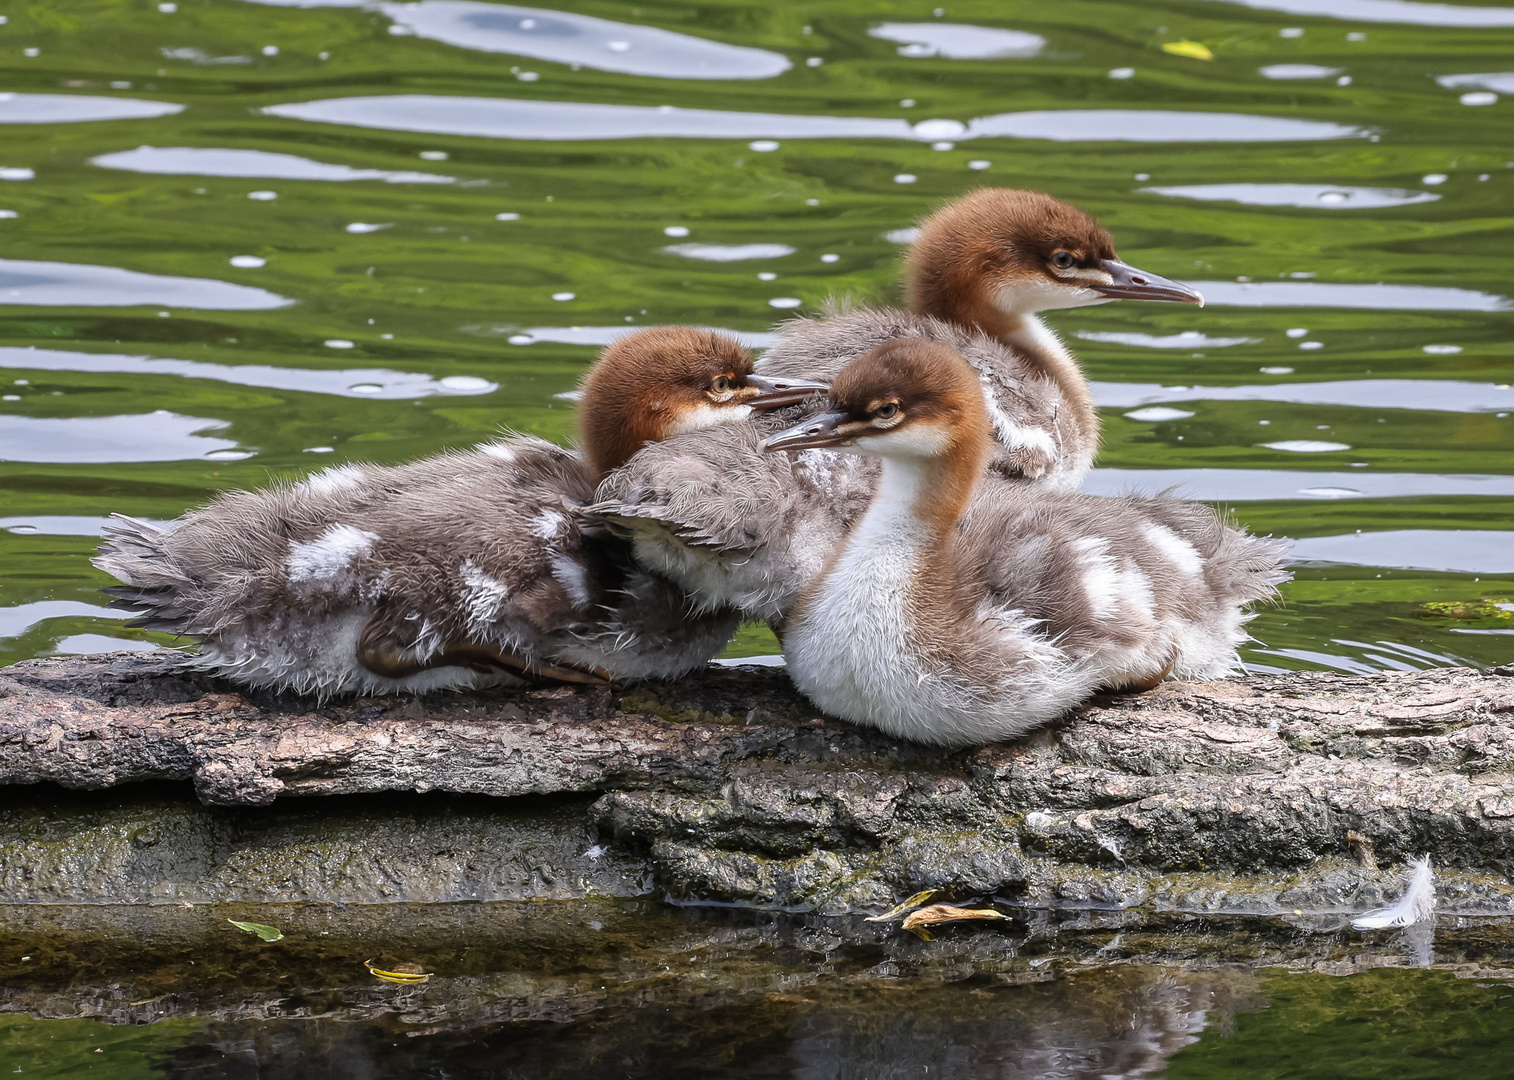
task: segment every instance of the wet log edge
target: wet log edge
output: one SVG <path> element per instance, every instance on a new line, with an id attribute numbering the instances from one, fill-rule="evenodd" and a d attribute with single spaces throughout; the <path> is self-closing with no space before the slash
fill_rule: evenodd
<path id="1" fill-rule="evenodd" d="M 953 753 L 908 744 L 820 716 L 794 692 L 781 668 L 714 668 L 682 681 L 622 689 L 559 687 L 328 702 L 243 693 L 188 669 L 175 653 L 34 659 L 0 670 L 0 782 L 93 789 L 146 780 L 189 781 L 206 805 L 261 806 L 286 797 L 402 791 L 445 791 L 505 797 L 574 794 L 587 797 L 602 834 L 649 855 L 660 886 L 672 897 L 829 911 L 860 910 L 925 887 L 1037 905 L 1227 911 L 1350 910 L 1392 891 L 1397 867 L 1417 853 L 1436 862 L 1445 907 L 1471 914 L 1514 914 L 1514 668 L 1373 674 L 1283 673 L 1212 683 L 1168 683 L 1147 694 L 1097 699 L 1067 718 L 1018 742 Z"/>

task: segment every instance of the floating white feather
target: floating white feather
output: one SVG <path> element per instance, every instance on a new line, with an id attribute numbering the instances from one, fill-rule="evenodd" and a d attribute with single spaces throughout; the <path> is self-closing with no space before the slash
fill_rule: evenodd
<path id="1" fill-rule="evenodd" d="M 1378 929 L 1410 926 L 1433 918 L 1435 906 L 1434 880 L 1428 855 L 1410 860 L 1408 871 L 1404 875 L 1406 888 L 1402 897 L 1393 905 L 1368 912 L 1352 922 L 1353 927 L 1358 930 Z"/>

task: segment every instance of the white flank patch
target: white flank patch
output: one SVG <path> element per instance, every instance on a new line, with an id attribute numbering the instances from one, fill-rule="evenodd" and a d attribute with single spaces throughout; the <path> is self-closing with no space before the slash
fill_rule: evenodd
<path id="1" fill-rule="evenodd" d="M 1147 540 L 1183 572 L 1192 576 L 1201 576 L 1204 565 L 1203 560 L 1195 548 L 1167 527 L 1148 522 L 1142 529 Z"/>
<path id="2" fill-rule="evenodd" d="M 289 581 L 294 582 L 328 579 L 348 569 L 353 561 L 367 555 L 379 538 L 377 534 L 341 524 L 329 526 L 315 541 L 305 542 L 291 541 L 285 565 Z"/>
<path id="3" fill-rule="evenodd" d="M 1108 618 L 1118 613 L 1121 590 L 1120 575 L 1108 553 L 1108 541 L 1101 536 L 1081 537 L 1071 545 L 1085 557 L 1085 570 L 1082 582 L 1095 618 Z"/>
<path id="4" fill-rule="evenodd" d="M 469 559 L 460 568 L 460 577 L 463 583 L 462 597 L 467 611 L 470 627 L 478 630 L 488 626 L 496 618 L 501 607 L 509 597 L 509 588 L 507 584 L 484 573 Z"/>
<path id="5" fill-rule="evenodd" d="M 750 406 L 744 404 L 738 405 L 723 405 L 701 404 L 697 407 L 681 412 L 671 434 L 682 434 L 717 426 L 722 424 L 738 422 L 747 419 L 752 413 Z"/>
<path id="6" fill-rule="evenodd" d="M 1410 861 L 1408 871 L 1405 875 L 1405 892 L 1398 902 L 1388 907 L 1371 911 L 1352 922 L 1353 928 L 1360 930 L 1410 926 L 1433 918 L 1436 901 L 1433 876 L 1428 855 Z"/>
<path id="7" fill-rule="evenodd" d="M 552 540 L 558 538 L 567 524 L 567 519 L 565 515 L 554 510 L 546 509 L 531 522 L 530 531 L 533 536 L 543 540 Z"/>
<path id="8" fill-rule="evenodd" d="M 586 568 L 568 556 L 556 553 L 551 559 L 553 576 L 569 594 L 571 600 L 579 607 L 590 607 L 592 600 L 589 588 Z"/>
<path id="9" fill-rule="evenodd" d="M 357 487 L 366 479 L 366 475 L 360 467 L 350 463 L 325 469 L 311 476 L 304 482 L 303 487 L 306 492 L 313 495 L 328 495 L 346 489 Z"/>

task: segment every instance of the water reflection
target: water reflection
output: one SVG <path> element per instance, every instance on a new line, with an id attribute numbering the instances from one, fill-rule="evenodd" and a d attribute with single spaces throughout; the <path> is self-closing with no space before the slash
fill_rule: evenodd
<path id="1" fill-rule="evenodd" d="M 1321 79 L 1339 75 L 1343 69 L 1310 64 L 1276 64 L 1261 67 L 1258 72 L 1268 79 L 1279 80 L 1298 80 Z"/>
<path id="2" fill-rule="evenodd" d="M 1403 529 L 1305 538 L 1294 541 L 1293 560 L 1299 563 L 1339 563 L 1363 566 L 1492 575 L 1514 574 L 1514 531 Z"/>
<path id="3" fill-rule="evenodd" d="M 52 653 L 58 655 L 78 655 L 124 651 L 131 652 L 145 652 L 158 651 L 164 647 L 149 641 L 115 638 L 100 634 L 75 634 L 60 639 L 53 646 Z"/>
<path id="4" fill-rule="evenodd" d="M 1439 194 L 1408 189 L 1287 183 L 1228 183 L 1218 184 L 1150 187 L 1139 189 L 1147 193 L 1206 201 L 1222 201 L 1269 207 L 1285 206 L 1312 209 L 1358 209 L 1391 207 L 1436 201 L 1442 198 Z"/>
<path id="5" fill-rule="evenodd" d="M 143 145 L 135 149 L 104 154 L 89 159 L 92 165 L 147 174 L 327 181 L 340 182 L 366 180 L 379 180 L 389 183 L 451 184 L 457 182 L 455 177 L 421 172 L 366 169 L 323 163 L 291 154 L 247 149 L 156 147 Z"/>
<path id="6" fill-rule="evenodd" d="M 1036 55 L 1046 46 L 1046 39 L 1038 34 L 1000 28 L 962 24 L 885 22 L 868 30 L 869 36 L 902 43 L 897 54 L 910 58 L 941 57 L 956 59 L 1028 58 Z"/>
<path id="7" fill-rule="evenodd" d="M 422 0 L 418 3 L 366 3 L 356 0 L 250 0 L 270 6 L 325 7 L 362 7 L 382 13 L 394 22 L 394 28 L 422 38 L 479 51 L 510 54 L 626 74 L 664 78 L 726 80 L 771 78 L 793 67 L 784 55 L 759 48 L 732 45 L 652 27 L 611 21 L 577 13 L 465 0 Z"/>
<path id="8" fill-rule="evenodd" d="M 95 96 L 5 92 L 0 94 L 0 124 L 44 124 L 156 118 L 181 113 L 186 106 L 167 102 Z"/>
<path id="9" fill-rule="evenodd" d="M 1401 284 L 1329 283 L 1301 281 L 1247 282 L 1211 281 L 1191 281 L 1191 285 L 1203 292 L 1207 305 L 1214 306 L 1262 307 L 1321 307 L 1366 310 L 1401 310 L 1494 312 L 1514 309 L 1514 303 L 1505 297 L 1468 289 Z"/>
<path id="10" fill-rule="evenodd" d="M 48 515 L 42 514 L 0 517 L 0 529 L 23 535 L 39 534 L 53 536 L 100 536 L 110 518 L 79 515 Z"/>
<path id="11" fill-rule="evenodd" d="M 1003 114 L 971 121 L 969 137 L 1009 137 L 1068 142 L 1082 141 L 1204 143 L 1265 142 L 1329 140 L 1366 136 L 1361 128 L 1333 123 L 1239 113 L 1186 112 L 1158 110 L 1049 110 Z"/>
<path id="12" fill-rule="evenodd" d="M 0 607 L 0 638 L 19 636 L 34 626 L 51 619 L 85 617 L 118 620 L 128 618 L 128 613 L 76 601 L 60 600 L 49 600 L 9 607 Z"/>
<path id="13" fill-rule="evenodd" d="M 595 140 L 641 138 L 699 138 L 737 140 L 840 138 L 880 138 L 930 142 L 985 137 L 1010 137 L 1061 141 L 1204 142 L 1256 142 L 1342 139 L 1366 134 L 1359 128 L 1333 123 L 1244 114 L 1135 110 L 1063 110 L 1008 113 L 974 119 L 966 124 L 953 120 L 927 120 L 913 125 L 902 119 L 798 115 L 536 100 L 422 95 L 386 95 L 325 99 L 264 107 L 263 113 L 292 119 L 387 130 L 524 140 Z"/>
<path id="14" fill-rule="evenodd" d="M 246 386 L 340 396 L 380 399 L 408 399 L 439 395 L 467 396 L 492 393 L 498 384 L 473 377 L 452 375 L 437 379 L 428 375 L 380 369 L 319 370 L 254 364 L 228 365 L 157 357 L 0 346 L 0 368 L 140 375 L 163 375 L 210 380 Z"/>
<path id="15" fill-rule="evenodd" d="M 134 306 L 145 305 L 214 310 L 258 310 L 286 307 L 295 302 L 260 288 L 207 279 L 150 274 L 108 266 L 6 259 L 0 258 L 0 304 L 51 306 Z"/>
<path id="16" fill-rule="evenodd" d="M 510 345 L 531 345 L 539 342 L 604 347 L 640 328 L 630 325 L 612 326 L 535 327 L 524 329 L 501 326 L 488 328 L 488 333 L 506 336 Z M 777 333 L 739 330 L 717 327 L 704 327 L 734 338 L 746 348 L 765 349 L 771 346 L 777 338 Z"/>
<path id="17" fill-rule="evenodd" d="M 1314 17 L 1325 17 L 1362 22 L 1393 23 L 1428 26 L 1473 28 L 1514 27 L 1514 9 L 1417 2 L 1413 0 L 1218 0 L 1251 8 Z"/>
<path id="18" fill-rule="evenodd" d="M 43 463 L 115 463 L 172 461 L 216 456 L 220 460 L 234 460 L 252 455 L 232 441 L 205 434 L 228 426 L 224 420 L 196 418 L 162 410 L 149 414 L 96 417 L 52 417 L 6 416 L 0 427 L 0 461 Z"/>
<path id="19" fill-rule="evenodd" d="M 1095 468 L 1085 482 L 1083 489 L 1093 494 L 1112 495 L 1135 493 L 1150 495 L 1170 490 L 1179 497 L 1216 502 L 1288 501 L 1323 499 L 1424 497 L 1514 497 L 1514 476 L 1487 474 L 1392 473 L 1365 470 L 1348 472 L 1265 469 L 1178 468 L 1158 469 Z"/>
<path id="20" fill-rule="evenodd" d="M 1514 95 L 1514 73 L 1505 72 L 1443 76 L 1436 79 L 1437 83 L 1445 88 L 1452 89 L 1470 86 L 1479 87 L 1504 93 Z"/>
<path id="21" fill-rule="evenodd" d="M 1167 402 L 1194 401 L 1272 401 L 1293 404 L 1343 406 L 1376 409 L 1405 409 L 1465 413 L 1514 411 L 1514 390 L 1507 384 L 1476 383 L 1448 380 L 1366 379 L 1226 387 L 1166 387 L 1159 384 L 1092 382 L 1094 401 L 1102 407 L 1119 408 Z"/>
<path id="22" fill-rule="evenodd" d="M 797 249 L 784 244 L 760 243 L 737 245 L 688 243 L 664 247 L 664 251 L 695 260 L 719 263 L 779 258 L 794 254 Z"/>
<path id="23" fill-rule="evenodd" d="M 1212 337 L 1198 331 L 1186 331 L 1169 335 L 1156 335 L 1138 332 L 1077 331 L 1075 335 L 1081 339 L 1146 348 L 1173 349 L 1221 348 L 1239 345 L 1260 343 L 1263 339 L 1250 337 Z"/>

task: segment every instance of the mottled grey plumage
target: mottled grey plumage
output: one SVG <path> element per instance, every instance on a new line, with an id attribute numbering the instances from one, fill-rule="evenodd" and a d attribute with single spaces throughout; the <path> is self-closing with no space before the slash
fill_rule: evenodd
<path id="1" fill-rule="evenodd" d="M 1210 507 L 1168 499 L 1104 498 L 989 480 L 981 483 L 945 548 L 933 546 L 881 507 L 854 530 L 816 588 L 795 606 L 785 627 L 785 652 L 794 682 L 826 712 L 918 741 L 947 746 L 975 745 L 1017 736 L 1071 709 L 1097 691 L 1149 685 L 1164 676 L 1214 680 L 1236 672 L 1250 606 L 1276 598 L 1276 586 L 1290 576 L 1281 566 L 1286 542 L 1256 537 L 1227 524 Z"/>
<path id="2" fill-rule="evenodd" d="M 993 451 L 992 426 L 974 370 L 940 341 L 894 340 L 850 363 L 832 383 L 827 410 L 770 439 L 764 447 L 772 454 L 829 447 L 882 459 L 877 495 L 783 622 L 785 654 L 796 685 L 826 712 L 923 742 L 960 747 L 1014 737 L 1063 713 L 1099 689 L 1147 686 L 1167 676 L 1216 679 L 1235 670 L 1249 605 L 1268 598 L 1288 575 L 1280 566 L 1284 545 L 1226 525 L 1210 507 L 1167 499 L 1101 498 L 983 475 Z"/>
<path id="3" fill-rule="evenodd" d="M 559 665 L 629 679 L 680 675 L 716 655 L 737 627 L 736 615 L 721 609 L 694 618 L 682 592 L 634 563 L 627 544 L 575 511 L 593 495 L 594 474 L 578 455 L 538 438 L 513 438 L 396 467 L 345 465 L 265 490 L 228 492 L 164 529 L 119 516 L 94 564 L 129 584 L 110 589 L 118 606 L 145 612 L 136 624 L 199 640 L 201 665 L 246 684 L 329 694 L 464 686 L 511 677 L 486 658 L 490 652 L 520 660 L 527 671 Z M 401 677 L 386 676 L 359 661 L 360 641 L 364 655 L 386 657 Z"/>
<path id="4" fill-rule="evenodd" d="M 877 482 L 878 464 L 873 460 L 817 448 L 793 455 L 761 453 L 762 440 L 799 421 L 822 400 L 817 396 L 813 403 L 755 417 L 751 424 L 713 428 L 650 445 L 601 484 L 593 509 L 613 519 L 634 542 L 638 560 L 682 585 L 704 605 L 738 607 L 747 617 L 777 621 L 813 579 L 869 503 Z M 796 319 L 781 325 L 779 340 L 755 365 L 759 374 L 830 380 L 856 356 L 892 339 L 941 341 L 959 352 L 975 368 L 996 439 L 989 474 L 1061 488 L 1076 486 L 1089 469 L 1095 448 L 1079 428 L 1060 423 L 1064 405 L 1058 384 L 1024 368 L 1014 350 L 976 331 L 898 309 L 845 310 L 837 305 L 822 319 Z"/>
<path id="5" fill-rule="evenodd" d="M 896 308 L 854 309 L 832 302 L 818 319 L 797 318 L 780 325 L 778 339 L 755 365 L 759 374 L 831 380 L 852 360 L 888 341 L 899 339 L 937 341 L 950 347 L 975 369 L 994 428 L 995 445 L 989 472 L 1010 478 L 1036 480 L 1058 489 L 1074 490 L 1091 467 L 1097 447 L 1097 431 L 1089 432 L 1068 421 L 1070 409 L 1061 386 L 1026 361 L 1016 350 L 973 328 Z"/>

